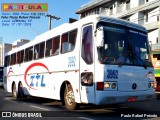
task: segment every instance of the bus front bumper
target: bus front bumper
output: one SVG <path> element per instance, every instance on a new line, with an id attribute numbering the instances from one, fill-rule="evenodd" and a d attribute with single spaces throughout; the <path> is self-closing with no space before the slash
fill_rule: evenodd
<path id="1" fill-rule="evenodd" d="M 149 90 L 147 91 L 128 92 L 121 92 L 107 91 L 106 93 L 106 91 L 100 94 L 98 92 L 98 95 L 96 95 L 96 104 L 99 105 L 115 104 L 119 104 L 123 103 L 132 102 L 144 101 L 153 100 L 155 98 L 155 94 L 154 90 Z M 104 95 L 105 94 L 107 95 Z"/>

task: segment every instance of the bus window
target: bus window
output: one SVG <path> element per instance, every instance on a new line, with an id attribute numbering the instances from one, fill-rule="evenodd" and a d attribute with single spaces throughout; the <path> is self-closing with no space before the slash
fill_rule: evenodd
<path id="1" fill-rule="evenodd" d="M 51 56 L 52 52 L 52 39 L 49 39 L 46 43 L 46 50 L 45 55 L 46 57 Z"/>
<path id="2" fill-rule="evenodd" d="M 16 53 L 12 54 L 11 55 L 11 63 L 9 64 L 13 65 L 16 64 Z"/>
<path id="3" fill-rule="evenodd" d="M 44 52 L 45 42 L 41 42 L 43 43 L 40 43 L 39 50 L 39 58 L 43 58 L 44 56 Z"/>
<path id="4" fill-rule="evenodd" d="M 17 64 L 20 64 L 20 50 L 17 54 Z"/>
<path id="5" fill-rule="evenodd" d="M 77 29 L 72 31 L 71 31 L 68 33 L 66 33 L 62 35 L 62 39 L 61 44 L 62 42 L 61 47 L 61 53 L 64 53 L 69 52 L 74 50 L 75 46 L 76 39 L 77 33 Z"/>
<path id="6" fill-rule="evenodd" d="M 68 52 L 68 33 L 62 35 L 61 49 L 61 53 L 65 53 Z"/>
<path id="7" fill-rule="evenodd" d="M 90 25 L 91 26 L 84 27 L 83 30 L 83 35 L 81 36 L 83 36 L 82 40 L 82 44 L 81 55 L 84 61 L 88 64 L 92 64 L 93 62 L 93 47 L 92 32 L 92 26 Z"/>
<path id="8" fill-rule="evenodd" d="M 11 58 L 10 65 L 13 65 L 13 63 L 14 57 L 13 59 L 14 55 L 12 54 L 11 53 Z"/>
<path id="9" fill-rule="evenodd" d="M 22 63 L 24 58 L 24 50 L 20 51 L 20 63 Z"/>
<path id="10" fill-rule="evenodd" d="M 30 47 L 28 50 L 29 55 L 28 58 L 29 61 L 33 59 L 33 47 Z"/>
<path id="11" fill-rule="evenodd" d="M 14 66 L 17 62 L 16 59 L 16 53 L 14 53 L 14 64 L 13 62 Z"/>
<path id="12" fill-rule="evenodd" d="M 28 47 L 30 48 L 25 49 L 25 61 L 29 61 L 33 59 L 33 47 Z"/>
<path id="13" fill-rule="evenodd" d="M 69 51 L 73 51 L 75 47 L 76 38 L 77 34 L 77 30 L 73 30 L 75 31 L 71 31 L 69 34 Z"/>
<path id="14" fill-rule="evenodd" d="M 45 57 L 44 56 L 44 52 L 45 42 L 42 42 L 42 43 L 35 45 L 34 50 L 34 59 L 37 59 Z"/>
<path id="15" fill-rule="evenodd" d="M 39 44 L 38 44 L 34 46 L 34 59 L 38 59 L 39 57 Z"/>
<path id="16" fill-rule="evenodd" d="M 24 50 L 20 51 L 17 53 L 17 64 L 19 64 L 23 62 L 24 54 Z"/>
<path id="17" fill-rule="evenodd" d="M 52 54 L 54 55 L 58 55 L 59 53 L 59 47 L 60 37 L 59 36 L 55 38 L 54 37 L 52 44 Z"/>

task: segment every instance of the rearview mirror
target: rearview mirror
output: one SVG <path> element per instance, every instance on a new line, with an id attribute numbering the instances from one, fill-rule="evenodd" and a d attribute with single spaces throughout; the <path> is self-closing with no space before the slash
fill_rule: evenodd
<path id="1" fill-rule="evenodd" d="M 104 34 L 103 27 L 98 27 L 100 28 L 97 28 L 95 32 L 96 44 L 97 47 L 102 47 L 104 44 Z"/>

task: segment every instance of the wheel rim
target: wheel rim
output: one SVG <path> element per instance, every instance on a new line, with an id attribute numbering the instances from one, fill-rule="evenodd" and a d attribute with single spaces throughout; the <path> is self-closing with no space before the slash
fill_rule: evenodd
<path id="1" fill-rule="evenodd" d="M 17 94 L 16 91 L 16 86 L 14 84 L 13 91 L 13 95 L 15 98 Z"/>
<path id="2" fill-rule="evenodd" d="M 73 91 L 69 91 L 68 93 L 67 91 L 66 100 L 68 104 L 68 105 L 72 105 L 73 104 L 75 100 Z"/>

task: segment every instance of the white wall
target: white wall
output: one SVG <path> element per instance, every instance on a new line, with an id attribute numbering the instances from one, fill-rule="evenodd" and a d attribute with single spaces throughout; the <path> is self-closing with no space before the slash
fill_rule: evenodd
<path id="1" fill-rule="evenodd" d="M 150 41 L 152 41 L 152 44 L 158 44 L 156 42 L 158 35 L 158 30 L 158 29 L 151 32 L 148 33 L 149 42 Z"/>
<path id="2" fill-rule="evenodd" d="M 135 23 L 138 24 L 138 13 L 136 13 L 130 17 L 130 21 Z"/>
<path id="3" fill-rule="evenodd" d="M 124 4 L 121 4 L 121 11 L 125 11 L 126 9 L 126 3 L 122 3 Z"/>
<path id="4" fill-rule="evenodd" d="M 139 5 L 139 0 L 130 0 L 130 8 L 138 7 Z"/>
<path id="5" fill-rule="evenodd" d="M 113 14 L 116 14 L 117 12 L 117 5 L 116 1 L 113 5 Z"/>
<path id="6" fill-rule="evenodd" d="M 121 4 L 118 0 L 116 4 L 117 4 L 117 13 L 120 13 L 122 11 L 121 8 Z"/>
<path id="7" fill-rule="evenodd" d="M 143 25 L 144 25 L 144 13 L 142 12 L 138 12 L 138 18 L 139 16 L 138 20 L 139 18 L 138 23 L 138 24 Z"/>
<path id="8" fill-rule="evenodd" d="M 157 22 L 157 15 L 160 14 L 159 8 L 157 8 L 153 10 L 148 13 L 148 23 Z"/>
<path id="9" fill-rule="evenodd" d="M 143 5 L 144 4 L 146 0 L 139 0 L 139 5 Z"/>

